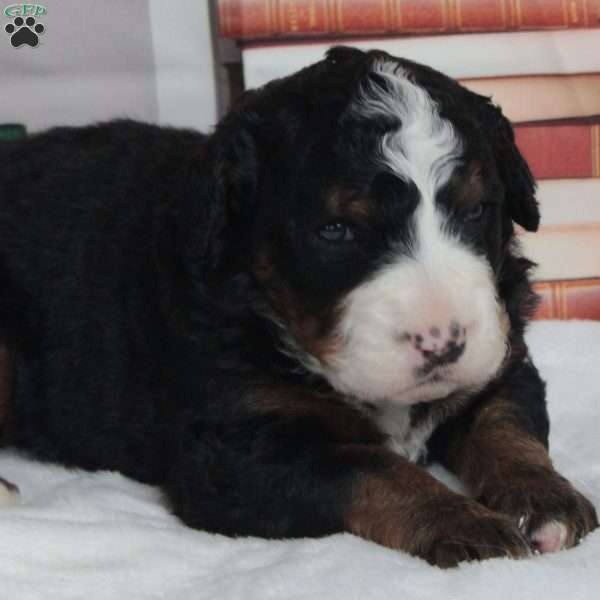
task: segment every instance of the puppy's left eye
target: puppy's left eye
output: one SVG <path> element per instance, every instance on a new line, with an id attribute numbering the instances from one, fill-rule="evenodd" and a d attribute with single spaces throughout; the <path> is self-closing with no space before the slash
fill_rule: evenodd
<path id="1" fill-rule="evenodd" d="M 335 223 L 330 223 L 322 227 L 318 230 L 318 235 L 323 239 L 330 242 L 349 242 L 354 241 L 355 237 L 353 229 L 347 224 L 339 222 L 333 222 Z"/>
<path id="2" fill-rule="evenodd" d="M 484 203 L 480 203 L 466 210 L 462 211 L 461 217 L 464 222 L 475 222 L 479 220 L 482 216 L 484 212 Z"/>

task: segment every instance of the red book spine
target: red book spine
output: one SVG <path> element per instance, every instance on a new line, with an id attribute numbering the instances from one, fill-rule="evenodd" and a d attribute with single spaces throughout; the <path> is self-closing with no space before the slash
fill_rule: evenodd
<path id="1" fill-rule="evenodd" d="M 598 26 L 598 0 L 333 0 L 219 0 L 219 13 L 220 31 L 223 36 L 239 39 L 255 39 L 285 37 L 338 36 L 358 34 L 427 33 L 452 33 L 486 31 L 511 31 L 533 29 L 554 29 Z"/>
<path id="2" fill-rule="evenodd" d="M 534 285 L 535 291 L 541 296 L 541 302 L 534 316 L 535 319 L 585 319 L 600 320 L 600 278 L 556 281 L 546 281 L 538 282 Z"/>
<path id="3" fill-rule="evenodd" d="M 521 152 L 528 163 L 535 177 L 541 179 L 592 177 L 600 177 L 600 119 L 580 119 L 567 121 L 541 122 L 519 124 L 514 127 L 516 142 Z"/>

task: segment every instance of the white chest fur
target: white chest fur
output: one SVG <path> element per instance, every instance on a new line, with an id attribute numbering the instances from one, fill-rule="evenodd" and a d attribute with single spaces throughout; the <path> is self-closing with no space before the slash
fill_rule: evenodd
<path id="1" fill-rule="evenodd" d="M 435 420 L 427 418 L 421 421 L 416 425 L 411 424 L 411 406 L 394 405 L 390 403 L 382 403 L 376 405 L 375 421 L 381 430 L 389 436 L 388 448 L 411 462 L 416 462 L 421 458 L 426 458 L 426 444 L 435 426 Z"/>

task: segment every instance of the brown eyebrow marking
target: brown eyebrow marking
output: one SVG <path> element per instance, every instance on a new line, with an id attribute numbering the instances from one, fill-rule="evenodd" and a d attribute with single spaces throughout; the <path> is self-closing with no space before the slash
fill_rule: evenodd
<path id="1" fill-rule="evenodd" d="M 360 222 L 364 222 L 368 220 L 371 214 L 371 208 L 369 200 L 355 191 L 345 190 L 341 188 L 333 188 L 327 195 L 326 202 L 326 206 L 333 215 L 342 218 L 346 217 Z"/>
<path id="2" fill-rule="evenodd" d="M 474 160 L 468 165 L 466 174 L 457 184 L 453 185 L 454 190 L 454 205 L 460 209 L 467 209 L 475 206 L 481 201 L 484 191 L 484 186 L 481 162 Z"/>

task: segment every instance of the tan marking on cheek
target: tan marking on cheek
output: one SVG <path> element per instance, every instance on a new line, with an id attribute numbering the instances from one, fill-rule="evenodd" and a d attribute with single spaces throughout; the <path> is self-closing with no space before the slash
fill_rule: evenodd
<path id="1" fill-rule="evenodd" d="M 281 278 L 268 250 L 264 249 L 259 252 L 254 264 L 254 274 L 269 301 L 270 305 L 279 321 L 283 324 L 290 335 L 300 348 L 323 362 L 327 362 L 328 357 L 339 349 L 339 341 L 333 333 L 338 316 L 336 308 L 325 309 L 318 313 L 309 311 L 300 298 L 296 296 L 287 283 Z"/>
<path id="2" fill-rule="evenodd" d="M 290 334 L 304 350 L 316 357 L 322 362 L 327 362 L 327 358 L 338 350 L 339 342 L 331 332 L 333 328 L 332 320 L 334 315 L 324 312 L 319 315 L 309 313 L 288 287 L 284 286 L 269 290 L 269 296 L 273 305 L 283 320 Z"/>

